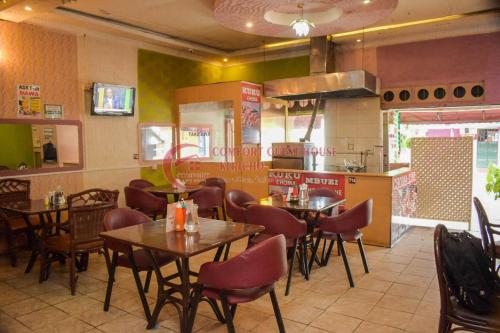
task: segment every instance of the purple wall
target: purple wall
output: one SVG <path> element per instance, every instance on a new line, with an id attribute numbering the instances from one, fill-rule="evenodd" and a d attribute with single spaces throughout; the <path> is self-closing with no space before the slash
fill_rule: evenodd
<path id="1" fill-rule="evenodd" d="M 423 85 L 459 83 L 464 82 L 485 80 L 485 98 L 479 104 L 500 104 L 500 32 L 493 33 L 467 36 L 386 46 L 377 48 L 377 73 L 380 78 L 382 90 L 388 88 Z"/>

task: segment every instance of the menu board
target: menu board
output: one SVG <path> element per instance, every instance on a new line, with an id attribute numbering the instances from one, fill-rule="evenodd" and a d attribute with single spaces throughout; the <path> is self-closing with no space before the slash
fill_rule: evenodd
<path id="1" fill-rule="evenodd" d="M 36 85 L 30 85 L 20 84 L 17 88 L 17 97 L 18 101 L 17 110 L 17 115 L 20 117 L 40 117 L 41 113 L 41 103 L 40 86 Z"/>
<path id="2" fill-rule="evenodd" d="M 242 84 L 242 104 L 241 102 L 242 114 L 241 118 L 242 126 L 242 144 L 260 144 L 261 113 L 261 95 L 262 93 L 260 85 L 244 82 Z"/>
<path id="3" fill-rule="evenodd" d="M 325 188 L 334 191 L 342 200 L 345 196 L 345 176 L 343 175 L 329 173 L 307 172 L 279 171 L 269 171 L 268 178 L 269 189 L 268 190 L 269 194 L 278 193 L 286 194 L 289 187 L 298 186 L 303 183 L 307 184 L 309 189 L 320 188 Z"/>

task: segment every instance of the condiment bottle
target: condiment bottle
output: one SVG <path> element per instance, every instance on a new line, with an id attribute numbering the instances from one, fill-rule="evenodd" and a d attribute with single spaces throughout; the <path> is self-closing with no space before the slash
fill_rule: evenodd
<path id="1" fill-rule="evenodd" d="M 175 230 L 178 231 L 182 231 L 184 230 L 185 216 L 185 208 L 183 208 L 181 203 L 179 201 L 176 205 L 175 216 Z"/>

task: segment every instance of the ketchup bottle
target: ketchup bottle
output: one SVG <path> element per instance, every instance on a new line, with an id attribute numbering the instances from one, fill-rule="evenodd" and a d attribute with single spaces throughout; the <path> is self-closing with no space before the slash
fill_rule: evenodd
<path id="1" fill-rule="evenodd" d="M 185 221 L 186 212 L 185 203 L 184 205 L 179 202 L 176 204 L 175 217 L 175 231 L 184 231 L 184 227 Z"/>

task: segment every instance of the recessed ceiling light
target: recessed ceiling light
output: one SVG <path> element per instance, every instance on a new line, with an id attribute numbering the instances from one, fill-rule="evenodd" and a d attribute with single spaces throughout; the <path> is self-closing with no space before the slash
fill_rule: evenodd
<path id="1" fill-rule="evenodd" d="M 364 0 L 363 3 L 363 4 L 367 5 L 365 4 L 370 4 L 371 2 L 371 0 Z"/>
<path id="2" fill-rule="evenodd" d="M 361 39 L 357 39 L 356 42 L 361 42 Z"/>
<path id="3" fill-rule="evenodd" d="M 247 28 L 252 28 L 253 27 L 253 23 L 251 22 L 247 22 L 246 25 Z"/>
<path id="4" fill-rule="evenodd" d="M 228 62 L 228 58 L 223 58 L 223 62 Z"/>
<path id="5" fill-rule="evenodd" d="M 32 8 L 30 6 L 26 6 L 23 8 L 27 11 L 32 11 Z"/>

